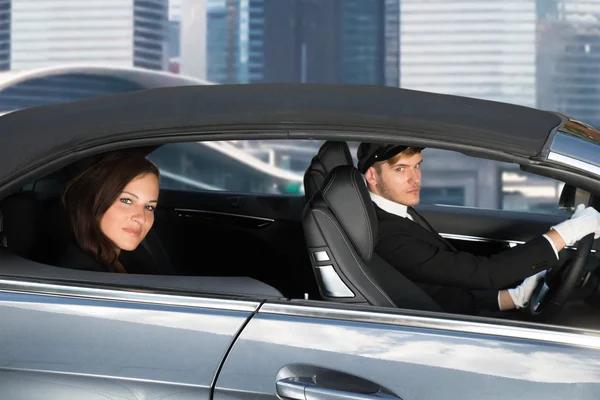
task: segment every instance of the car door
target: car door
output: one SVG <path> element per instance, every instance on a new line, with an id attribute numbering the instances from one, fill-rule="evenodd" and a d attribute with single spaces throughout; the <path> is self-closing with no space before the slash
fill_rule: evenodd
<path id="1" fill-rule="evenodd" d="M 271 170 L 255 170 L 248 164 L 234 157 L 248 156 L 246 152 L 236 151 L 228 142 L 175 143 L 162 146 L 147 157 L 161 169 L 161 191 L 153 230 L 164 245 L 180 274 L 190 275 L 249 276 L 276 287 L 287 297 L 302 298 L 306 292 L 312 298 L 319 294 L 311 268 L 301 223 L 301 217 L 305 202 L 299 186 L 280 179 L 280 175 L 299 179 L 300 175 L 279 169 Z M 266 168 L 267 163 L 259 163 L 260 168 Z M 224 153 L 223 148 L 231 152 Z"/>
<path id="2" fill-rule="evenodd" d="M 168 250 L 183 275 L 250 276 L 277 288 L 288 297 L 302 298 L 305 292 L 312 296 L 318 293 L 311 268 L 300 219 L 304 205 L 302 197 L 231 192 L 193 191 L 162 189 L 160 196 L 160 202 L 153 229 Z"/>
<path id="3" fill-rule="evenodd" d="M 504 321 L 369 307 L 354 307 L 308 301 L 294 302 L 267 302 L 239 335 L 225 362 L 216 383 L 214 400 L 249 399 L 332 400 L 352 399 L 381 400 L 516 399 L 597 399 L 600 394 L 600 337 L 598 333 L 560 329 L 554 327 Z"/>
<path id="4" fill-rule="evenodd" d="M 11 280 L 4 278 L 0 285 L 0 399 L 210 399 L 211 388 L 220 365 L 235 336 L 258 306 L 259 302 L 185 295 L 153 293 L 147 290 L 128 290 L 102 289 L 71 285 L 45 284 L 21 280 Z"/>

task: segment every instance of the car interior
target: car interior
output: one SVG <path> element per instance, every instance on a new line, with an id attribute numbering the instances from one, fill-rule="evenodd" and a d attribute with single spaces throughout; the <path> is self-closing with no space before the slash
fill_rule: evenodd
<path id="1" fill-rule="evenodd" d="M 347 142 L 326 140 L 314 156 L 304 175 L 304 196 L 244 192 L 161 189 L 153 227 L 141 245 L 128 255 L 149 266 L 139 274 L 115 274 L 63 269 L 56 266 L 63 248 L 72 233 L 60 200 L 61 188 L 71 177 L 94 162 L 98 156 L 84 159 L 31 183 L 0 201 L 0 255 L 5 261 L 0 268 L 1 275 L 59 282 L 85 282 L 89 284 L 120 285 L 194 293 L 203 292 L 248 298 L 305 299 L 441 312 L 441 308 L 418 287 L 373 252 L 377 223 L 362 175 L 356 170 Z M 564 220 L 563 216 L 423 204 L 416 207 L 434 226 L 437 231 L 455 234 L 449 239 L 458 249 L 478 254 L 490 254 L 545 233 L 550 226 Z M 600 240 L 590 245 L 581 284 L 570 298 L 570 310 L 561 312 L 560 324 L 599 327 L 597 313 L 600 302 L 599 254 Z M 565 277 L 577 249 L 562 251 L 556 274 Z M 561 206 L 568 207 L 574 200 L 565 197 L 579 193 L 566 184 Z M 506 313 L 506 318 L 536 320 L 527 312 Z M 490 240 L 467 240 L 463 238 L 490 238 Z M 158 147 L 146 147 L 148 155 Z"/>

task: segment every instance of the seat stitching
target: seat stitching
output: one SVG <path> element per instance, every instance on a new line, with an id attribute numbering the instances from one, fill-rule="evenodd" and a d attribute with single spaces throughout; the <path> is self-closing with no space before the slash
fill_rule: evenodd
<path id="1" fill-rule="evenodd" d="M 311 174 L 316 174 L 320 177 L 326 178 L 325 174 L 324 174 L 320 171 L 314 169 L 309 172 Z"/>
<path id="2" fill-rule="evenodd" d="M 317 170 L 312 169 L 312 170 L 309 171 L 308 175 L 310 178 L 310 175 L 316 175 L 324 180 L 326 177 L 326 175 Z M 314 178 L 315 177 L 311 178 L 314 182 Z"/>
<path id="3" fill-rule="evenodd" d="M 343 146 L 340 142 L 340 146 L 339 144 L 338 149 L 341 155 L 341 158 L 342 162 L 348 163 L 348 160 L 346 159 L 346 155 L 343 148 Z"/>
<path id="4" fill-rule="evenodd" d="M 329 189 L 334 181 L 337 173 L 333 172 L 333 176 L 332 174 L 331 179 L 327 186 L 323 189 L 323 193 L 326 194 Z"/>
<path id="5" fill-rule="evenodd" d="M 371 230 L 371 226 L 368 214 L 366 210 L 366 206 L 361 195 L 356 182 L 355 178 L 355 174 L 351 172 L 351 177 L 353 186 L 356 192 L 361 203 L 362 210 L 365 215 L 367 228 L 369 237 L 369 243 L 370 245 L 368 253 L 368 257 L 367 262 L 371 259 L 374 246 L 373 236 Z"/>
<path id="6" fill-rule="evenodd" d="M 324 212 L 314 208 L 313 212 L 318 212 L 323 214 L 326 218 L 330 220 L 330 221 L 338 231 L 341 237 L 346 245 L 359 268 L 363 274 L 369 281 L 392 305 L 396 305 L 378 286 L 368 275 L 361 266 L 355 255 L 353 250 L 346 240 L 342 231 L 336 222 L 329 216 Z"/>
<path id="7" fill-rule="evenodd" d="M 347 146 L 347 143 L 345 147 L 342 145 L 340 148 L 341 154 L 342 152 L 342 157 L 346 162 L 347 164 L 352 165 L 353 165 L 353 160 L 350 154 L 350 158 L 349 160 L 347 156 L 349 152 L 344 151 Z"/>

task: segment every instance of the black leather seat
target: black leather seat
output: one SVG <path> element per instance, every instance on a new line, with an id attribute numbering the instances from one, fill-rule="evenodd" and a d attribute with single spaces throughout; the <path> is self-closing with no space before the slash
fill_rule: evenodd
<path id="1" fill-rule="evenodd" d="M 41 236 L 40 225 L 42 214 L 42 210 L 40 205 L 34 192 L 28 191 L 23 191 L 8 196 L 0 202 L 0 245 L 10 249 L 14 253 L 27 258 L 35 259 L 36 254 L 35 250 Z"/>
<path id="2" fill-rule="evenodd" d="M 307 204 L 303 214 L 303 227 L 314 273 L 323 299 L 337 302 L 356 303 L 421 310 L 443 311 L 428 295 L 394 268 L 374 253 L 374 249 L 378 231 L 378 225 L 375 210 L 360 172 L 351 165 L 336 166 L 326 179 L 322 190 L 317 191 Z"/>
<path id="3" fill-rule="evenodd" d="M 347 143 L 343 141 L 326 141 L 320 148 L 317 154 L 313 158 L 304 175 L 304 181 L 305 197 L 308 201 L 321 188 L 328 174 L 336 167 L 340 165 L 353 165 L 353 160 Z"/>

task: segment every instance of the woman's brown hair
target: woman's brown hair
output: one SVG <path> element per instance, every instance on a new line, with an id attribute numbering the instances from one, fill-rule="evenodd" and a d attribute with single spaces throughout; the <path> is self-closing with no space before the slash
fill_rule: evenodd
<path id="1" fill-rule="evenodd" d="M 86 252 L 103 265 L 113 272 L 125 272 L 124 268 L 118 260 L 118 252 L 114 243 L 101 231 L 100 224 L 102 217 L 122 192 L 129 182 L 140 175 L 153 174 L 158 178 L 159 170 L 153 163 L 146 159 L 144 154 L 133 150 L 126 150 L 108 154 L 102 157 L 100 161 L 84 171 L 68 182 L 63 190 L 62 197 L 62 203 L 68 215 L 76 242 Z"/>

